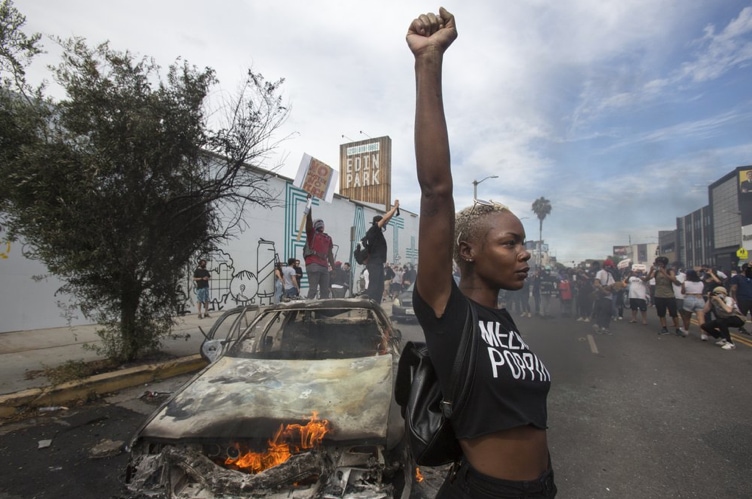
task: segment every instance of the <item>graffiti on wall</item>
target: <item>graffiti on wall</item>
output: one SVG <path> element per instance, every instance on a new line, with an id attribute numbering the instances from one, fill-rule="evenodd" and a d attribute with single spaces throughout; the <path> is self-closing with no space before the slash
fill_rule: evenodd
<path id="1" fill-rule="evenodd" d="M 274 292 L 274 266 L 278 259 L 274 241 L 259 239 L 256 248 L 256 259 L 255 266 L 251 269 L 244 268 L 238 269 L 232 255 L 226 251 L 220 250 L 208 254 L 197 256 L 196 261 L 203 259 L 207 260 L 207 268 L 211 274 L 210 287 L 210 301 L 209 310 L 218 311 L 238 306 L 253 305 L 264 306 L 272 303 Z M 185 299 L 183 313 L 189 313 L 196 306 L 195 293 L 195 284 L 192 279 L 195 268 L 186 270 L 186 288 L 193 290 Z"/>
<path id="2" fill-rule="evenodd" d="M 287 183 L 285 190 L 283 242 L 283 251 L 280 257 L 274 241 L 260 237 L 257 242 L 255 254 L 255 265 L 250 265 L 251 268 L 239 268 L 235 257 L 227 251 L 219 250 L 209 254 L 197 256 L 195 262 L 202 258 L 207 259 L 207 268 L 211 272 L 210 291 L 210 310 L 219 311 L 237 306 L 253 305 L 264 306 L 274 302 L 274 267 L 277 262 L 287 263 L 288 258 L 296 258 L 302 261 L 303 246 L 307 242 L 305 233 L 298 239 L 299 222 L 302 218 L 307 199 L 306 192 Z M 367 233 L 364 206 L 356 206 L 353 221 L 355 239 L 345 246 L 351 250 L 341 258 L 354 268 L 356 264 L 352 255 L 354 246 Z M 393 217 L 388 225 L 392 227 L 392 262 L 400 263 L 400 245 L 399 234 L 404 228 L 405 223 L 403 217 Z M 190 296 L 186 296 L 183 313 L 189 313 L 195 309 L 195 285 L 192 280 L 194 268 L 186 270 L 186 288 L 191 290 Z M 417 259 L 414 235 L 405 256 L 412 264 Z M 302 290 L 308 287 L 307 277 L 304 273 L 301 283 Z M 333 252 L 337 261 L 340 246 L 335 241 Z M 314 199 L 312 203 L 313 208 L 319 206 L 320 200 Z"/>

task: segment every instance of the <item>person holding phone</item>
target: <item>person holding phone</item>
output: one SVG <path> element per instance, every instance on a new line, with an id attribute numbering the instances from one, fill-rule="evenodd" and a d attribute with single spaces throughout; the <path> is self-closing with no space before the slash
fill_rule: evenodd
<path id="1" fill-rule="evenodd" d="M 722 347 L 725 350 L 731 350 L 735 349 L 735 345 L 730 335 L 729 327 L 738 328 L 744 324 L 744 320 L 734 299 L 727 294 L 727 290 L 722 286 L 717 286 L 711 293 L 703 311 L 706 316 L 712 310 L 715 316 L 714 320 L 707 321 L 701 325 L 702 330 L 718 340 L 715 344 Z"/>
<path id="2" fill-rule="evenodd" d="M 675 333 L 680 336 L 684 336 L 680 328 L 675 295 L 673 287 L 673 284 L 682 285 L 676 278 L 676 274 L 674 270 L 668 266 L 668 258 L 663 256 L 659 256 L 655 260 L 647 279 L 655 278 L 655 282 L 654 303 L 661 327 L 660 335 L 670 334 L 667 327 L 666 313 L 668 313 L 672 319 Z"/>

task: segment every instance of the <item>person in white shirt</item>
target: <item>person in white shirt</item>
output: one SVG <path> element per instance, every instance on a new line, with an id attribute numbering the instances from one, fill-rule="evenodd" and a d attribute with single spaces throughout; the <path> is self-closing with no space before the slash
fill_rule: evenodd
<path id="1" fill-rule="evenodd" d="M 696 271 L 692 269 L 686 271 L 686 277 L 681 286 L 684 298 L 682 307 L 680 310 L 683 326 L 681 330 L 684 336 L 688 336 L 692 314 L 696 312 L 698 323 L 701 327 L 704 322 L 704 317 L 705 301 L 703 297 L 704 284 Z M 707 341 L 707 335 L 701 332 L 701 341 Z"/>
<path id="2" fill-rule="evenodd" d="M 633 271 L 625 281 L 629 289 L 628 296 L 631 312 L 631 318 L 630 323 L 636 323 L 638 310 L 640 311 L 643 325 L 647 325 L 647 298 L 648 294 L 647 277 L 643 271 Z"/>
<path id="3" fill-rule="evenodd" d="M 289 300 L 291 298 L 299 296 L 300 290 L 297 281 L 295 267 L 294 269 L 295 258 L 289 258 L 287 266 L 282 268 L 283 283 L 284 293 L 284 297 Z"/>
<path id="4" fill-rule="evenodd" d="M 594 286 L 598 295 L 594 307 L 595 323 L 592 328 L 598 333 L 609 334 L 609 327 L 612 315 L 613 301 L 613 293 L 612 288 L 615 282 L 614 278 L 608 269 L 614 266 L 612 260 L 605 260 L 602 269 L 597 272 L 594 281 Z"/>
<path id="5" fill-rule="evenodd" d="M 686 275 L 683 269 L 678 265 L 676 265 L 676 273 L 675 278 L 677 282 L 672 283 L 674 293 L 677 307 L 677 310 L 681 311 L 683 306 L 684 295 L 682 291 L 682 286 L 680 285 L 686 281 Z"/>

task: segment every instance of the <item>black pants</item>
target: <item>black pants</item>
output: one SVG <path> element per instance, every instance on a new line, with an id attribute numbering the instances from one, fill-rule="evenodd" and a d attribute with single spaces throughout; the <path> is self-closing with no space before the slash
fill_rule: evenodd
<path id="1" fill-rule="evenodd" d="M 385 280 L 384 275 L 384 263 L 368 263 L 366 267 L 368 271 L 369 283 L 366 293 L 370 298 L 378 303 L 381 303 L 384 289 L 384 284 Z"/>
<path id="2" fill-rule="evenodd" d="M 613 302 L 611 298 L 600 296 L 595 303 L 595 322 L 599 327 L 607 329 L 609 328 L 612 315 Z"/>
<path id="3" fill-rule="evenodd" d="M 549 463 L 549 469 L 543 473 L 537 479 L 528 481 L 516 481 L 500 479 L 485 475 L 472 468 L 468 461 L 463 461 L 459 469 L 451 471 L 438 493 L 435 499 L 551 499 L 555 498 L 557 491 L 554 481 L 554 474 Z"/>
<path id="4" fill-rule="evenodd" d="M 744 321 L 740 318 L 735 316 L 724 318 L 718 318 L 712 321 L 708 321 L 701 325 L 701 329 L 702 329 L 715 338 L 721 338 L 727 340 L 728 342 L 732 342 L 729 331 L 730 327 L 738 328 L 744 325 Z"/>

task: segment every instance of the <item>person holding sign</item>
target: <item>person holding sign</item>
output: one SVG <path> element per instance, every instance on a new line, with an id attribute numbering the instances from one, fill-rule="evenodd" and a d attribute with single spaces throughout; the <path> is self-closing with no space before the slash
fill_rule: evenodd
<path id="1" fill-rule="evenodd" d="M 324 232 L 325 226 L 324 221 L 320 219 L 313 221 L 312 216 L 312 210 L 308 207 L 306 217 L 306 243 L 304 247 L 304 255 L 309 287 L 307 296 L 308 300 L 315 298 L 318 289 L 320 298 L 330 298 L 330 271 L 336 267 L 332 249 L 333 245 L 332 238 Z"/>

